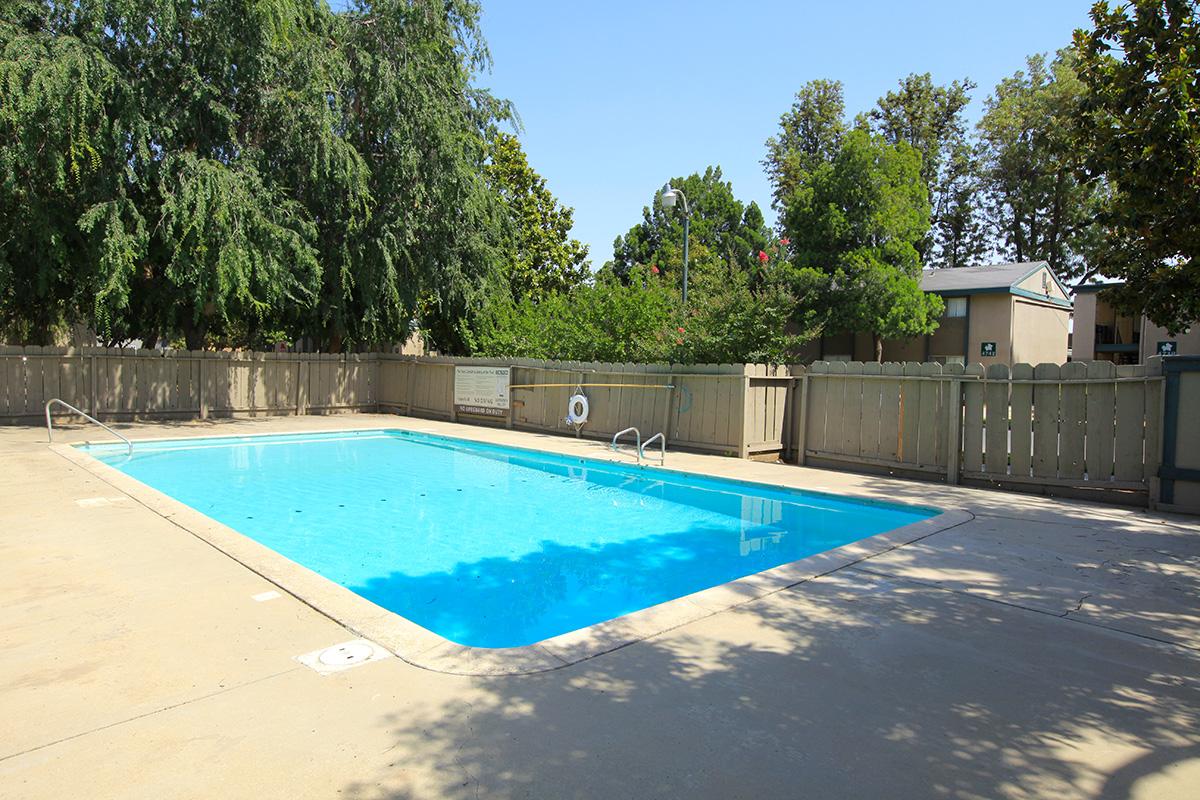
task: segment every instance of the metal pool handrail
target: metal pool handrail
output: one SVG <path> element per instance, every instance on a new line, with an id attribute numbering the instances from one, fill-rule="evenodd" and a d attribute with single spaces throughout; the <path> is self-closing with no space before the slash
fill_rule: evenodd
<path id="1" fill-rule="evenodd" d="M 640 431 L 635 427 L 629 427 L 614 434 L 610 447 L 615 452 L 617 449 L 617 441 L 619 437 L 630 432 L 634 432 L 636 439 L 636 456 L 639 464 L 640 463 L 642 454 L 642 447 L 640 435 Z"/>
<path id="2" fill-rule="evenodd" d="M 642 457 L 645 457 L 645 448 L 649 447 L 656 439 L 660 441 L 660 465 L 665 464 L 665 448 L 666 442 L 664 432 L 660 432 L 655 434 L 648 439 L 639 447 Z"/>
<path id="3" fill-rule="evenodd" d="M 114 436 L 124 441 L 127 446 L 127 454 L 132 456 L 132 442 L 126 437 L 122 435 L 88 414 L 58 398 L 53 398 L 46 403 L 45 408 L 45 417 L 48 434 L 48 441 L 52 443 L 52 424 L 50 410 L 52 405 L 58 404 L 83 417 L 89 421 L 99 426 Z"/>

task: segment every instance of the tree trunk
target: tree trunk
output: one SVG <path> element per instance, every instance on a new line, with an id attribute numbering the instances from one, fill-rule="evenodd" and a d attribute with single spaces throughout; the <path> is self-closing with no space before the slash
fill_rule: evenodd
<path id="1" fill-rule="evenodd" d="M 875 361 L 878 363 L 882 363 L 883 355 L 883 340 L 881 335 L 876 332 L 873 336 L 875 355 Z"/>
<path id="2" fill-rule="evenodd" d="M 199 322 L 186 316 L 181 325 L 184 335 L 187 349 L 195 351 L 203 350 L 207 325 L 207 320 L 202 318 Z"/>

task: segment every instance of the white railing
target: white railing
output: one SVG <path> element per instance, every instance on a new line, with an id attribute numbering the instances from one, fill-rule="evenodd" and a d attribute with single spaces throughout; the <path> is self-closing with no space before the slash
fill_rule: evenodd
<path id="1" fill-rule="evenodd" d="M 636 456 L 639 464 L 642 456 L 642 447 L 640 435 L 640 431 L 635 427 L 629 427 L 614 434 L 610 447 L 615 453 L 617 450 L 617 440 L 624 434 L 632 432 L 636 438 Z"/>
<path id="2" fill-rule="evenodd" d="M 58 398 L 54 398 L 45 403 L 45 418 L 48 434 L 48 441 L 52 443 L 52 435 L 53 431 L 50 410 L 52 405 L 57 404 L 99 426 L 114 436 L 122 440 L 127 445 L 127 454 L 132 456 L 132 442 L 126 437 L 120 434 L 90 415 Z"/>
<path id="3" fill-rule="evenodd" d="M 641 457 L 646 458 L 645 449 L 651 445 L 657 439 L 660 444 L 660 452 L 659 461 L 660 465 L 665 464 L 665 452 L 666 440 L 663 431 L 653 435 L 642 444 L 640 448 Z"/>

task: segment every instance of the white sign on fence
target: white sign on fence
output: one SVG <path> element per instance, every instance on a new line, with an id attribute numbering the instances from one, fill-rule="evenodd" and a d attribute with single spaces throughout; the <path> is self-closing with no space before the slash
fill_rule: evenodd
<path id="1" fill-rule="evenodd" d="M 489 366 L 455 366 L 454 402 L 457 413 L 475 414 L 493 416 L 504 416 L 509 407 L 510 368 Z"/>

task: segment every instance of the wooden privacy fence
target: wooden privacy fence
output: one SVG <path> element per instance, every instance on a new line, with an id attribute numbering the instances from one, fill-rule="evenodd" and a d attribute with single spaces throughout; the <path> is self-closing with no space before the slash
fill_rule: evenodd
<path id="1" fill-rule="evenodd" d="M 39 423 L 46 400 L 56 397 L 106 419 L 384 411 L 566 435 L 576 433 L 565 421 L 569 395 L 583 385 L 592 413 L 581 435 L 604 439 L 632 425 L 646 437 L 664 431 L 670 447 L 747 457 L 787 458 L 803 464 L 882 471 L 967 484 L 1046 489 L 1120 501 L 1157 499 L 1164 437 L 1170 457 L 1163 474 L 1193 505 L 1200 504 L 1200 461 L 1193 461 L 1191 428 L 1176 424 L 1183 409 L 1200 400 L 1200 361 L 1174 360 L 1168 416 L 1164 424 L 1163 362 L 1155 357 L 1143 366 L 1115 366 L 1109 363 L 969 366 L 916 363 L 818 362 L 810 366 L 621 364 L 500 359 L 436 358 L 382 354 L 344 355 L 0 347 L 0 423 Z M 460 414 L 454 404 L 454 367 L 461 365 L 511 366 L 511 405 L 505 418 Z"/>
<path id="2" fill-rule="evenodd" d="M 11 423 L 35 423 L 42 418 L 45 402 L 56 397 L 102 418 L 171 417 L 175 418 L 244 415 L 324 413 L 375 409 L 376 355 L 348 355 L 138 350 L 100 347 L 75 349 L 32 347 L 0 347 L 0 421 Z"/>
<path id="3" fill-rule="evenodd" d="M 735 364 L 680 365 L 542 361 L 527 359 L 438 358 L 380 355 L 379 360 L 379 407 L 405 414 L 484 424 L 504 424 L 513 428 L 574 435 L 574 429 L 564 421 L 569 398 L 581 384 L 590 402 L 590 417 L 581 435 L 606 439 L 626 427 L 638 427 L 644 437 L 664 431 L 671 446 L 742 456 L 782 451 L 786 404 L 792 379 L 785 367 Z M 461 365 L 511 366 L 511 410 L 506 420 L 456 413 L 454 403 L 454 367 Z"/>
<path id="4" fill-rule="evenodd" d="M 800 463 L 833 466 L 857 466 L 933 476 L 951 483 L 997 484 L 1013 488 L 1050 487 L 1127 500 L 1130 492 L 1143 496 L 1151 491 L 1159 468 L 1162 410 L 1162 359 L 1152 358 L 1146 365 L 1118 366 L 1105 362 L 1027 365 L 989 365 L 891 364 L 816 362 L 800 378 L 801 401 L 796 404 L 795 447 Z"/>

